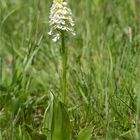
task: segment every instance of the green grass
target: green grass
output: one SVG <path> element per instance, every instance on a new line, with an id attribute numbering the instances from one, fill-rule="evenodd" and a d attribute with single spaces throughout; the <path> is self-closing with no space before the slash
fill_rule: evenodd
<path id="1" fill-rule="evenodd" d="M 61 98 L 61 53 L 60 55 L 61 42 L 57 43 L 53 43 L 51 39 L 47 33 L 49 29 L 48 17 L 52 1 L 48 0 L 30 0 L 26 1 L 20 0 L 0 0 L 0 140 L 36 140 L 42 140 L 49 136 L 47 132 L 43 130 L 43 126 L 49 125 L 46 120 L 44 123 L 46 108 L 54 103 L 54 110 L 49 112 L 50 116 L 58 112 L 59 117 L 55 116 L 54 121 L 57 127 L 54 127 L 54 133 L 58 133 L 59 128 L 63 121 L 67 122 L 64 128 L 70 125 L 66 134 L 71 136 L 72 140 L 78 140 L 84 137 L 83 134 L 88 137 L 92 134 L 92 140 L 139 140 L 140 126 L 140 49 L 140 0 L 67 0 L 72 10 L 75 21 L 76 27 L 75 27 L 77 35 L 74 37 L 70 35 L 65 40 L 68 54 L 67 71 L 67 94 L 66 99 L 67 105 L 65 106 L 56 101 Z M 50 99 L 50 93 L 57 99 Z M 60 115 L 58 110 L 64 112 Z M 51 118 L 46 115 L 47 119 Z"/>

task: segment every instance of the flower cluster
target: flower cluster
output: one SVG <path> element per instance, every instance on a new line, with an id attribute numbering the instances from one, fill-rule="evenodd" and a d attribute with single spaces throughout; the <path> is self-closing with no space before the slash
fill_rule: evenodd
<path id="1" fill-rule="evenodd" d="M 58 40 L 59 40 L 62 30 L 63 31 L 71 32 L 74 35 L 76 35 L 74 31 L 74 22 L 72 18 L 72 13 L 70 8 L 68 8 L 67 3 L 68 2 L 64 2 L 61 0 L 54 0 L 53 4 L 51 8 L 50 15 L 49 17 L 50 21 L 49 21 L 51 29 L 49 29 L 51 30 L 47 33 L 53 37 L 53 41 L 56 42 Z"/>

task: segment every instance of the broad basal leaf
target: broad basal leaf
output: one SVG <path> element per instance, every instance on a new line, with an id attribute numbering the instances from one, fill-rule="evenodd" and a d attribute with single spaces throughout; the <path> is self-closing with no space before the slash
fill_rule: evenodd
<path id="1" fill-rule="evenodd" d="M 43 129 L 47 131 L 44 131 L 48 134 L 46 134 L 47 136 L 47 140 L 70 140 L 70 123 L 69 118 L 66 107 L 62 102 L 57 99 L 54 99 L 53 95 L 51 93 L 51 97 L 49 105 L 47 109 L 46 110 L 44 117 L 43 125 Z"/>

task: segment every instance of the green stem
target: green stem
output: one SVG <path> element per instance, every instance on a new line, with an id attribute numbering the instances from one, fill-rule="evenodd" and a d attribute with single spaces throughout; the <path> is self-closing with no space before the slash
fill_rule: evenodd
<path id="1" fill-rule="evenodd" d="M 67 59 L 67 53 L 65 45 L 65 40 L 64 33 L 63 30 L 61 34 L 62 40 L 61 44 L 62 42 L 62 94 L 61 98 L 63 103 L 65 103 L 66 93 L 66 73 Z"/>

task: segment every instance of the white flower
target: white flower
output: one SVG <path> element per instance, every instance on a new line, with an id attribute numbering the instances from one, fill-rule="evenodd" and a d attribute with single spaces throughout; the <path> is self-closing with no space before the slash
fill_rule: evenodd
<path id="1" fill-rule="evenodd" d="M 72 33 L 72 35 L 76 35 L 76 33 L 74 31 L 74 22 L 72 18 L 72 14 L 71 9 L 67 7 L 67 2 L 64 2 L 60 0 L 54 0 L 53 4 L 50 11 L 50 15 L 49 17 L 50 21 L 49 21 L 51 29 L 50 30 L 48 33 L 49 35 L 53 37 L 53 41 L 55 42 L 60 39 L 61 31 L 64 31 Z"/>

